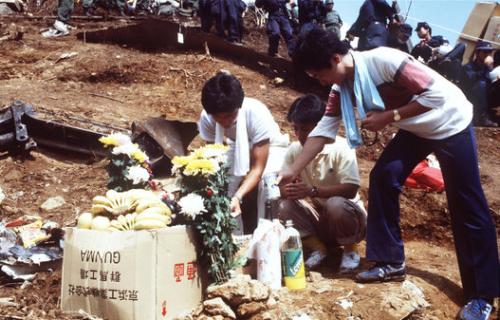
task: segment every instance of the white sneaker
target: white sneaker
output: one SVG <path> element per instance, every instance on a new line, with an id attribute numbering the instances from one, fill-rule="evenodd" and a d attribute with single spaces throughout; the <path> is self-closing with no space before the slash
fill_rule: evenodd
<path id="1" fill-rule="evenodd" d="M 313 251 L 305 262 L 306 263 L 304 263 L 307 268 L 310 269 L 314 268 L 320 265 L 323 260 L 327 257 L 327 254 L 317 250 L 318 251 Z"/>
<path id="2" fill-rule="evenodd" d="M 65 23 L 59 20 L 56 20 L 54 23 L 53 28 L 60 32 L 62 34 L 60 35 L 65 35 L 69 34 L 69 32 L 68 25 Z"/>
<path id="3" fill-rule="evenodd" d="M 358 253 L 354 251 L 352 252 L 344 252 L 342 256 L 342 259 L 339 270 L 340 273 L 348 273 L 352 271 L 358 267 L 360 263 L 360 257 Z"/>

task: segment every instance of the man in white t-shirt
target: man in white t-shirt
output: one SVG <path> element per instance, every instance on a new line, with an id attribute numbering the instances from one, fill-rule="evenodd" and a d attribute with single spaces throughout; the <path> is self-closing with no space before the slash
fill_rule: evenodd
<path id="1" fill-rule="evenodd" d="M 261 178 L 265 174 L 272 172 L 277 173 L 280 169 L 288 142 L 288 136 L 281 134 L 279 127 L 268 108 L 261 102 L 255 99 L 245 97 L 243 89 L 238 79 L 228 73 L 220 72 L 206 82 L 202 90 L 202 101 L 203 108 L 198 125 L 201 138 L 209 143 L 228 143 L 230 147 L 229 156 L 231 178 L 228 192 L 231 197 L 231 208 L 234 216 L 236 216 L 240 227 L 239 233 L 243 232 L 243 220 L 241 216 L 241 205 L 243 198 L 255 188 L 259 187 L 257 203 L 258 218 L 264 218 L 265 200 L 264 184 Z M 257 225 L 255 221 L 250 225 Z"/>
<path id="2" fill-rule="evenodd" d="M 307 267 L 312 268 L 320 264 L 327 255 L 329 249 L 336 247 L 343 246 L 343 253 L 340 268 L 341 273 L 349 272 L 358 267 L 360 262 L 360 258 L 355 245 L 364 239 L 366 230 L 366 213 L 358 192 L 360 180 L 355 150 L 350 148 L 344 138 L 338 137 L 334 143 L 325 145 L 322 150 L 301 172 L 298 180 L 281 187 L 280 220 L 286 220 L 291 219 L 301 235 L 304 246 L 312 251 L 305 263 Z M 287 168 L 293 164 L 308 136 L 323 116 L 325 109 L 325 104 L 318 96 L 310 94 L 297 99 L 291 106 L 288 115 L 288 121 L 292 123 L 294 131 L 299 141 L 292 143 L 286 154 L 283 169 Z M 311 199 L 312 204 L 307 203 L 306 198 Z"/>
<path id="3" fill-rule="evenodd" d="M 491 312 L 494 299 L 500 295 L 500 267 L 496 229 L 481 185 L 474 131 L 471 125 L 472 115 L 472 106 L 460 89 L 437 73 L 401 51 L 383 47 L 363 52 L 350 51 L 336 35 L 320 29 L 315 29 L 300 37 L 293 58 L 294 64 L 324 85 L 332 85 L 325 114 L 316 127 L 309 135 L 301 153 L 287 170 L 280 172 L 282 183 L 293 181 L 307 164 L 323 149 L 324 144 L 334 140 L 342 117 L 349 140 L 354 146 L 360 143 L 354 112 L 354 104 L 362 118 L 361 127 L 371 131 L 378 131 L 390 125 L 400 129 L 381 154 L 370 174 L 366 244 L 366 258 L 374 262 L 373 267 L 357 275 L 356 280 L 362 282 L 403 281 L 406 275 L 404 246 L 401 234 L 399 196 L 405 181 L 416 165 L 432 152 L 436 155 L 443 173 L 464 297 L 467 302 L 460 312 L 459 320 L 486 320 Z"/>

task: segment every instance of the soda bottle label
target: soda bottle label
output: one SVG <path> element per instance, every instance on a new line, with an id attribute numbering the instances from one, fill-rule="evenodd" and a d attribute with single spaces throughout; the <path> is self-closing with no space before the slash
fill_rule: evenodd
<path id="1" fill-rule="evenodd" d="M 300 277 L 305 277 L 305 272 L 303 262 L 302 249 L 290 249 L 283 252 L 284 257 L 284 273 L 285 277 L 293 277 L 291 278 Z"/>

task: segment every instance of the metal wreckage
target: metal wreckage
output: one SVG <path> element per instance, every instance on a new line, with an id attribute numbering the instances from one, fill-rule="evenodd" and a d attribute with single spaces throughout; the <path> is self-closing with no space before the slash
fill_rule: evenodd
<path id="1" fill-rule="evenodd" d="M 32 150 L 38 147 L 47 148 L 67 152 L 72 152 L 97 158 L 105 157 L 107 153 L 98 139 L 102 136 L 117 129 L 106 125 L 83 119 L 74 121 L 82 123 L 82 127 L 67 124 L 52 120 L 46 120 L 47 114 L 37 113 L 32 105 L 16 100 L 9 106 L 0 111 L 0 153 L 7 153 L 13 155 L 27 155 Z M 170 174 L 171 160 L 175 155 L 184 155 L 189 144 L 197 134 L 197 123 L 176 121 L 159 118 L 149 118 L 143 121 L 137 121 L 132 124 L 131 132 L 133 141 L 139 144 L 151 159 L 151 165 L 155 174 Z M 90 123 L 104 133 L 83 128 Z M 122 129 L 122 131 L 129 133 L 128 130 Z"/>

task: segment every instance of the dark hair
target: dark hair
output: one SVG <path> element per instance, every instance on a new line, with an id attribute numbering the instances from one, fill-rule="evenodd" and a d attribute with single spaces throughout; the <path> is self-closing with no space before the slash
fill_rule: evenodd
<path id="1" fill-rule="evenodd" d="M 296 68 L 300 70 L 316 70 L 327 69 L 331 67 L 331 57 L 335 54 L 344 55 L 348 53 L 348 48 L 346 44 L 340 40 L 336 34 L 318 27 L 315 27 L 307 32 L 300 34 L 297 43 L 296 48 L 293 54 L 292 59 Z"/>
<path id="2" fill-rule="evenodd" d="M 313 94 L 309 94 L 302 97 L 296 99 L 291 105 L 287 115 L 287 120 L 292 123 L 304 124 L 307 123 L 315 123 L 319 122 L 325 112 L 326 104 L 317 96 Z"/>
<path id="3" fill-rule="evenodd" d="M 206 82 L 202 89 L 201 100 L 203 107 L 208 114 L 214 114 L 226 112 L 233 112 L 241 107 L 244 97 L 244 92 L 240 82 L 237 78 L 230 74 L 222 72 L 220 72 Z"/>
<path id="4" fill-rule="evenodd" d="M 432 29 L 427 22 L 419 22 L 417 25 L 415 30 L 418 32 L 421 29 L 419 28 L 424 28 L 429 31 L 429 34 L 432 34 Z"/>
<path id="5" fill-rule="evenodd" d="M 495 68 L 496 67 L 500 65 L 500 49 L 498 50 L 496 50 L 493 56 L 494 64 Z"/>

